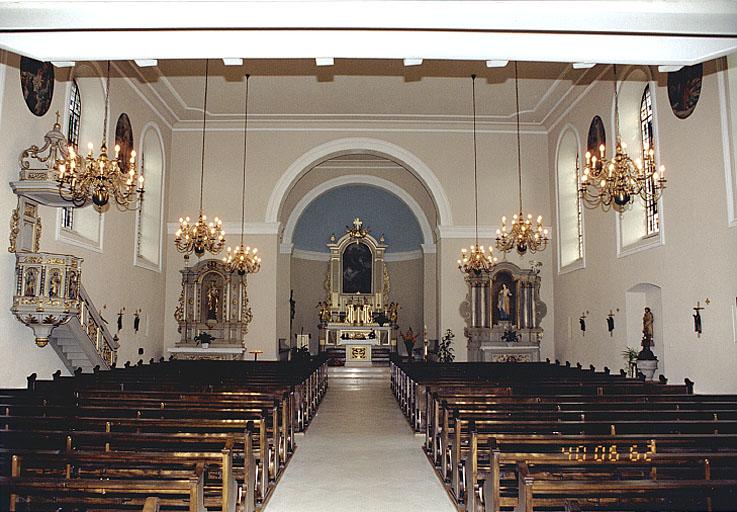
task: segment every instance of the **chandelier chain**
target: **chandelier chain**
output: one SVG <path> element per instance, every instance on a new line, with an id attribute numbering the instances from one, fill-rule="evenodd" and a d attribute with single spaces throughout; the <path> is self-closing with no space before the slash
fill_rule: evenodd
<path id="1" fill-rule="evenodd" d="M 241 233 L 240 238 L 241 245 L 243 245 L 245 218 L 245 202 L 246 180 L 247 151 L 248 125 L 248 107 L 249 85 L 250 74 L 246 74 L 245 79 L 245 89 L 244 112 L 244 144 L 243 167 L 242 199 Z"/>
<path id="2" fill-rule="evenodd" d="M 521 168 L 521 145 L 520 122 L 520 109 L 519 98 L 518 75 L 518 65 L 516 60 L 514 64 L 515 72 L 515 86 L 516 108 L 517 148 L 517 161 L 518 173 L 519 211 L 522 212 L 522 191 Z"/>
<path id="3" fill-rule="evenodd" d="M 614 86 L 614 95 L 615 103 L 614 107 L 615 121 L 615 135 L 616 139 L 615 143 L 619 144 L 621 140 L 620 127 L 619 103 L 618 100 L 617 74 L 617 68 L 616 64 L 613 64 L 613 68 L 614 78 L 613 82 Z"/>
<path id="4" fill-rule="evenodd" d="M 203 208 L 204 173 L 205 147 L 206 133 L 207 111 L 208 86 L 209 64 L 209 59 L 206 59 L 205 72 L 204 100 L 203 103 L 203 128 L 202 139 L 201 162 L 200 194 L 199 208 L 201 212 Z"/>
<path id="5" fill-rule="evenodd" d="M 478 200 L 477 196 L 478 192 L 477 179 L 477 151 L 476 128 L 476 111 L 475 88 L 475 83 L 476 75 L 472 74 L 472 100 L 473 122 L 473 152 L 474 186 L 474 193 L 475 215 L 475 242 L 478 246 Z"/>
<path id="6" fill-rule="evenodd" d="M 103 133 L 102 142 L 103 146 L 107 146 L 107 130 L 109 115 L 109 105 L 110 83 L 110 70 L 111 64 L 109 59 L 107 62 L 106 89 L 105 87 L 105 105 L 104 116 Z"/>

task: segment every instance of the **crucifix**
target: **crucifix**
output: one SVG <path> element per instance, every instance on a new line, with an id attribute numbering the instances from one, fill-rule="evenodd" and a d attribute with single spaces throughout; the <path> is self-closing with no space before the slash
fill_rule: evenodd
<path id="1" fill-rule="evenodd" d="M 697 334 L 697 337 L 700 338 L 702 331 L 702 321 L 700 311 L 705 308 L 701 306 L 698 300 L 696 307 L 692 308 L 696 312 L 692 315 L 694 320 L 694 330 Z M 709 305 L 709 300 L 706 298 L 706 304 Z"/>
<path id="2" fill-rule="evenodd" d="M 587 317 L 586 315 L 590 312 L 586 311 L 584 312 L 583 312 L 579 319 L 580 329 L 582 333 L 582 336 L 585 336 L 586 327 L 586 323 L 585 320 Z"/>

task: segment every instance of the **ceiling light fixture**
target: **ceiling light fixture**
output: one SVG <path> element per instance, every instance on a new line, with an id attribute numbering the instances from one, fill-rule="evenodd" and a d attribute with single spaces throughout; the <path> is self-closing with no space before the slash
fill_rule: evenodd
<path id="1" fill-rule="evenodd" d="M 225 66 L 239 66 L 243 65 L 243 59 L 241 58 L 223 58 L 222 60 Z"/>
<path id="2" fill-rule="evenodd" d="M 478 211 L 477 154 L 476 131 L 476 113 L 475 90 L 475 83 L 476 75 L 471 75 L 472 81 L 473 128 L 473 149 L 474 191 L 475 221 L 475 243 L 467 249 L 462 247 L 461 252 L 461 257 L 457 262 L 460 271 L 468 276 L 473 275 L 477 276 L 485 272 L 489 272 L 495 264 L 497 259 L 493 257 L 492 247 L 488 247 L 489 251 L 487 255 L 484 246 L 479 245 L 478 238 Z"/>
<path id="3" fill-rule="evenodd" d="M 315 59 L 316 65 L 319 66 L 333 66 L 334 64 L 334 58 L 330 57 L 320 57 Z"/>
<path id="4" fill-rule="evenodd" d="M 577 62 L 572 64 L 573 69 L 588 69 L 592 68 L 597 64 L 595 63 L 589 63 Z"/>
<path id="5" fill-rule="evenodd" d="M 245 78 L 244 127 L 243 173 L 242 198 L 242 211 L 241 224 L 240 245 L 233 249 L 228 246 L 226 255 L 223 259 L 226 269 L 230 272 L 236 272 L 241 276 L 250 273 L 256 273 L 260 270 L 261 264 L 261 259 L 257 254 L 258 250 L 249 246 L 244 246 L 245 216 L 246 180 L 247 147 L 248 117 L 249 75 L 247 74 Z"/>
<path id="6" fill-rule="evenodd" d="M 515 76 L 516 119 L 517 129 L 517 162 L 519 197 L 519 213 L 515 214 L 509 231 L 506 224 L 507 218 L 502 216 L 502 228 L 497 230 L 496 247 L 506 254 L 514 248 L 520 256 L 525 254 L 528 250 L 533 253 L 545 249 L 549 240 L 548 230 L 543 227 L 541 214 L 533 224 L 532 213 L 525 216 L 523 212 L 522 201 L 521 156 L 520 113 L 518 78 L 518 65 L 516 61 L 514 65 Z"/>
<path id="7" fill-rule="evenodd" d="M 185 261 L 193 251 L 199 259 L 206 251 L 216 255 L 221 251 L 225 242 L 224 233 L 221 220 L 216 216 L 213 222 L 208 223 L 203 208 L 204 174 L 205 148 L 209 65 L 209 60 L 206 60 L 204 94 L 201 163 L 200 194 L 198 221 L 194 224 L 190 224 L 190 217 L 179 218 L 180 225 L 175 234 L 175 245 L 178 251 L 185 254 Z"/>
<path id="8" fill-rule="evenodd" d="M 158 62 L 157 59 L 135 59 L 134 61 L 138 67 L 152 67 L 157 66 Z"/>
<path id="9" fill-rule="evenodd" d="M 664 177 L 665 167 L 661 165 L 659 171 L 656 164 L 654 147 L 643 147 L 643 157 L 633 161 L 626 152 L 626 144 L 621 141 L 616 64 L 614 66 L 615 124 L 615 156 L 610 159 L 606 159 L 606 148 L 604 144 L 600 145 L 598 157 L 589 152 L 585 154 L 586 164 L 580 179 L 579 194 L 587 207 L 592 208 L 602 207 L 606 212 L 610 207 L 616 211 L 621 212 L 627 209 L 638 195 L 647 203 L 656 203 L 660 198 L 666 182 Z"/>
<path id="10" fill-rule="evenodd" d="M 110 61 L 108 61 L 105 95 L 105 104 L 102 139 L 99 157 L 93 157 L 93 143 L 88 143 L 88 155 L 84 158 L 76 152 L 74 146 L 70 145 L 64 159 L 56 161 L 54 167 L 57 173 L 58 190 L 61 198 L 71 203 L 76 207 L 85 207 L 90 201 L 97 212 L 104 212 L 108 207 L 110 197 L 121 211 L 137 209 L 143 199 L 144 189 L 144 177 L 136 172 L 135 151 L 131 151 L 129 160 L 122 168 L 119 159 L 120 146 L 114 145 L 114 158 L 109 158 L 107 152 L 107 131 L 109 107 L 110 81 Z"/>
<path id="11" fill-rule="evenodd" d="M 508 60 L 487 60 L 486 63 L 486 67 L 489 68 L 502 68 L 507 66 L 509 62 Z"/>
<path id="12" fill-rule="evenodd" d="M 424 59 L 418 58 L 406 58 L 403 60 L 404 66 L 418 66 L 422 64 L 423 60 Z"/>

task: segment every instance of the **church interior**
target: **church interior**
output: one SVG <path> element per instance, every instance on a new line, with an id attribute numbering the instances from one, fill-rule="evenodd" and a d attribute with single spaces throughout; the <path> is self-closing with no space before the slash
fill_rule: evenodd
<path id="1" fill-rule="evenodd" d="M 8 242 L 0 267 L 0 360 L 0 511 L 157 511 L 428 511 L 735 510 L 737 495 L 737 8 L 733 2 L 479 1 L 276 2 L 8 2 L 0 4 L 0 158 L 2 170 L 0 239 Z"/>

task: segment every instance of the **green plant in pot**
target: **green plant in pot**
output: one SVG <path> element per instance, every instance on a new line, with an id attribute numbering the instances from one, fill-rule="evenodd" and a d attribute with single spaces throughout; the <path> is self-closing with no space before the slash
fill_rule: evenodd
<path id="1" fill-rule="evenodd" d="M 216 338 L 211 335 L 206 331 L 202 331 L 200 334 L 194 337 L 194 341 L 203 348 L 209 348 L 210 343 Z"/>
<path id="2" fill-rule="evenodd" d="M 624 359 L 627 363 L 628 372 L 628 376 L 633 377 L 635 376 L 635 371 L 638 355 L 638 350 L 632 347 L 627 347 L 621 353 Z"/>

